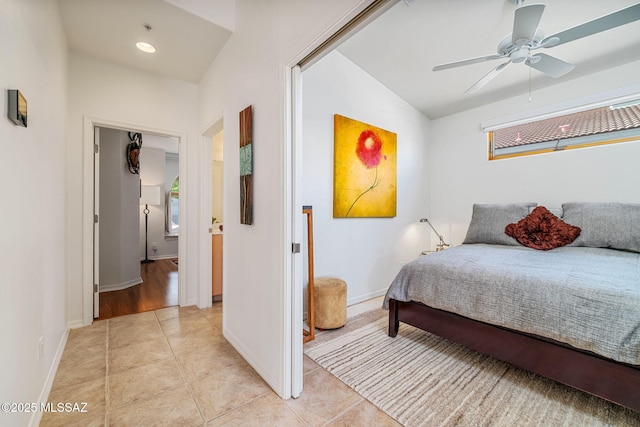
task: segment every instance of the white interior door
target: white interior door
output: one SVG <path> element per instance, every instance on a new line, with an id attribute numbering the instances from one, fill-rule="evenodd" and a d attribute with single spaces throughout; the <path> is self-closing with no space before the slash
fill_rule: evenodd
<path id="1" fill-rule="evenodd" d="M 99 318 L 99 210 L 100 158 L 100 132 L 98 127 L 94 127 L 94 204 L 93 247 L 93 318 Z"/>
<path id="2" fill-rule="evenodd" d="M 292 227 L 293 241 L 299 243 L 303 241 L 303 218 L 301 197 L 302 157 L 302 94 L 301 71 L 300 66 L 294 66 L 292 70 L 292 118 L 293 122 L 291 164 L 292 208 Z M 294 398 L 300 396 L 303 389 L 303 308 L 304 290 L 303 273 L 304 269 L 302 253 L 294 253 L 292 261 L 292 344 L 291 366 L 292 394 Z"/>

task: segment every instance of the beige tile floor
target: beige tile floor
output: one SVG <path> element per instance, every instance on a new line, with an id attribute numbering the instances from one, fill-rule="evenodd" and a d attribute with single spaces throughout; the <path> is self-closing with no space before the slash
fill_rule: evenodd
<path id="1" fill-rule="evenodd" d="M 278 397 L 222 336 L 222 304 L 216 304 L 212 308 L 174 307 L 94 322 L 92 326 L 71 330 L 48 401 L 54 403 L 87 402 L 86 412 L 48 412 L 43 415 L 40 426 L 210 426 L 227 425 L 252 426 L 397 426 L 396 422 L 305 356 L 304 363 L 304 391 L 299 398 L 284 401 Z"/>

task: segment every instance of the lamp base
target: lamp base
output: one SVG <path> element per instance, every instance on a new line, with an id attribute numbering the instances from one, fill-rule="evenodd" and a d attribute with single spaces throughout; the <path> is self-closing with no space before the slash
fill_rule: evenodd
<path id="1" fill-rule="evenodd" d="M 155 260 L 149 259 L 145 259 L 140 262 L 142 263 L 151 263 L 155 262 Z"/>
<path id="2" fill-rule="evenodd" d="M 439 252 L 444 250 L 448 248 L 450 245 L 445 243 L 442 241 L 438 244 L 436 248 L 436 252 Z"/>

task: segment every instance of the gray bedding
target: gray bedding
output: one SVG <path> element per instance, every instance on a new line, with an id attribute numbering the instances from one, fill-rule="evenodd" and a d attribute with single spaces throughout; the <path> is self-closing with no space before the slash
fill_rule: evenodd
<path id="1" fill-rule="evenodd" d="M 625 363 L 640 365 L 640 254 L 609 249 L 581 247 L 563 247 L 548 251 L 538 251 L 524 247 L 480 244 L 464 244 L 444 251 L 421 257 L 405 265 L 391 284 L 384 301 L 386 309 L 390 298 L 402 301 L 419 301 L 431 307 L 453 312 L 473 319 L 548 338 Z"/>

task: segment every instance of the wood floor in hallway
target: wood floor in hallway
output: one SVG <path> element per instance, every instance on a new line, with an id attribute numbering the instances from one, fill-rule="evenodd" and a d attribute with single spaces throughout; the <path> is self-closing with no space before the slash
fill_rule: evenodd
<path id="1" fill-rule="evenodd" d="M 143 312 L 178 305 L 178 269 L 177 260 L 161 259 L 150 263 L 140 263 L 143 283 L 123 290 L 104 292 L 100 293 L 98 321 L 124 315 Z"/>

